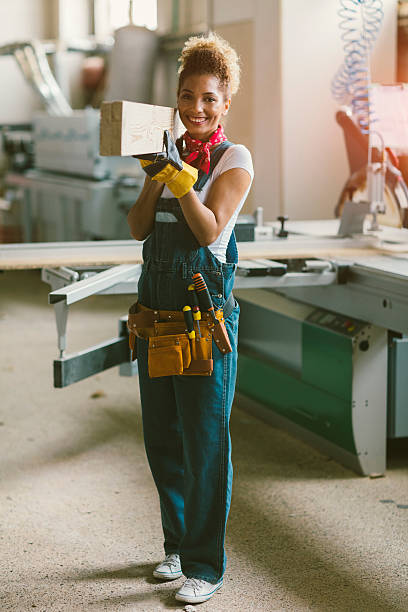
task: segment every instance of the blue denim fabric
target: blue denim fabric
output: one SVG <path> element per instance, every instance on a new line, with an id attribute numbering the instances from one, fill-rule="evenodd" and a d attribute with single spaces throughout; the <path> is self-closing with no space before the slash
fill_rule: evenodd
<path id="1" fill-rule="evenodd" d="M 149 463 L 159 496 L 166 554 L 179 552 L 183 573 L 188 577 L 200 578 L 214 583 L 220 580 L 225 570 L 226 558 L 224 548 L 225 529 L 230 505 L 232 481 L 231 446 L 229 420 L 235 390 L 239 309 L 237 304 L 225 323 L 233 351 L 226 355 L 221 354 L 213 340 L 213 357 L 214 369 L 211 376 L 172 376 L 150 379 L 148 375 L 147 356 L 148 342 L 139 338 L 137 347 L 145 445 Z M 219 262 L 207 247 L 200 247 L 184 219 L 178 200 L 161 199 L 157 205 L 154 231 L 145 242 L 143 251 L 144 263 L 138 290 L 140 303 L 150 308 L 168 310 L 181 310 L 187 303 L 187 288 L 194 273 L 200 272 L 204 277 L 216 308 L 221 308 L 232 290 L 237 258 L 235 238 L 232 237 L 227 253 L 227 264 Z"/>

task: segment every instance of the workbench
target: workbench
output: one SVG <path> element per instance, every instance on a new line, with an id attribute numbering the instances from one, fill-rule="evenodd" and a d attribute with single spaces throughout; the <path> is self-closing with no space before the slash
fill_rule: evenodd
<path id="1" fill-rule="evenodd" d="M 270 421 L 284 427 L 361 474 L 374 476 L 384 474 L 386 467 L 386 437 L 408 436 L 408 388 L 405 375 L 408 359 L 408 230 L 384 228 L 377 232 L 346 238 L 337 237 L 338 220 L 288 222 L 289 238 L 239 243 L 239 262 L 234 291 L 241 308 L 237 389 L 237 399 L 241 405 Z M 137 361 L 130 361 L 125 316 L 119 321 L 118 336 L 74 354 L 67 353 L 66 325 L 70 304 L 99 293 L 129 293 L 129 304 L 135 300 L 142 259 L 142 242 L 112 241 L 3 245 L 0 249 L 0 270 L 42 268 L 42 279 L 52 285 L 49 300 L 56 312 L 59 356 L 54 362 L 54 385 L 62 387 L 118 364 L 122 375 L 137 374 Z M 287 272 L 278 276 L 259 272 L 249 273 L 250 262 L 260 258 L 288 263 Z"/>
<path id="2" fill-rule="evenodd" d="M 336 238 L 337 220 L 315 222 L 291 222 L 287 226 L 291 232 L 295 230 L 305 232 L 300 234 L 290 234 L 290 240 L 267 240 L 239 243 L 239 255 L 242 260 L 266 257 L 278 259 L 283 258 L 320 257 L 329 258 L 344 257 L 348 259 L 363 256 L 371 257 L 380 254 L 389 254 L 408 253 L 408 230 L 396 230 L 392 228 L 384 228 L 384 237 L 378 231 L 371 235 L 349 238 Z M 0 245 L 0 270 L 15 269 L 23 269 L 77 265 L 116 265 L 126 263 L 142 263 L 142 243 L 134 240 L 120 240 L 106 241 L 97 241 L 28 243 Z M 401 234 L 404 238 L 404 242 L 400 242 Z"/>

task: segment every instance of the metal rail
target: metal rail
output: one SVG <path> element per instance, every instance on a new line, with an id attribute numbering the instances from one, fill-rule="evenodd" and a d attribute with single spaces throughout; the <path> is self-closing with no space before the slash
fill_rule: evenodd
<path id="1" fill-rule="evenodd" d="M 408 262 L 399 263 L 398 271 L 387 270 L 390 258 L 384 258 L 384 269 L 379 268 L 380 262 L 373 262 L 374 266 L 365 262 L 357 262 L 349 267 L 347 283 L 343 285 L 332 285 L 328 287 L 305 287 L 282 288 L 282 293 L 293 299 L 369 322 L 380 327 L 404 334 L 408 334 Z"/>
<path id="2" fill-rule="evenodd" d="M 123 264 L 100 272 L 82 280 L 73 283 L 51 292 L 49 295 L 49 304 L 55 304 L 63 301 L 67 306 L 90 296 L 111 288 L 116 284 L 125 282 L 129 283 L 129 291 L 131 282 L 134 288 L 136 288 L 135 284 L 139 278 L 142 266 L 141 264 Z"/>
<path id="3" fill-rule="evenodd" d="M 90 271 L 88 277 L 80 279 L 79 272 L 66 267 L 57 269 L 46 268 L 42 270 L 42 280 L 50 284 L 53 289 L 49 294 L 49 304 L 54 304 L 58 338 L 58 346 L 60 353 L 60 361 L 66 359 L 65 354 L 67 345 L 66 336 L 66 331 L 68 315 L 68 308 L 72 304 L 96 294 L 107 293 L 119 293 L 137 294 L 137 283 L 142 268 L 142 264 L 123 264 L 101 271 Z M 338 267 L 331 262 L 326 262 L 320 271 L 316 271 L 307 267 L 304 272 L 291 272 L 279 277 L 271 276 L 265 276 L 247 277 L 237 276 L 236 283 L 236 288 L 261 288 L 278 289 L 284 287 L 315 286 L 332 284 L 338 282 Z"/>

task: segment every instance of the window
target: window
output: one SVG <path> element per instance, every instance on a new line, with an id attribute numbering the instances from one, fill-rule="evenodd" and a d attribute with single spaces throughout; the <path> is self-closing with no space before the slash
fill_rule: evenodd
<path id="1" fill-rule="evenodd" d="M 157 0 L 134 0 L 132 3 L 131 0 L 94 0 L 95 33 L 98 37 L 102 37 L 112 35 L 115 30 L 130 23 L 129 10 L 132 6 L 132 20 L 135 25 L 144 26 L 152 30 L 157 29 Z"/>

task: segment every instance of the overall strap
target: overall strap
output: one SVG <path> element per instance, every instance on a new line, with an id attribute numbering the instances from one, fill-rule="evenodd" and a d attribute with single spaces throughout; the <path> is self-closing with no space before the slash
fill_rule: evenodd
<path id="1" fill-rule="evenodd" d="M 211 152 L 209 173 L 207 174 L 200 169 L 198 173 L 198 178 L 194 186 L 194 190 L 200 192 L 203 188 L 209 179 L 215 167 L 227 148 L 235 144 L 227 140 L 219 144 L 216 149 Z"/>
<path id="2" fill-rule="evenodd" d="M 224 141 L 211 153 L 209 174 L 207 174 L 200 170 L 198 174 L 198 178 L 194 186 L 194 191 L 201 191 L 209 179 L 214 169 L 224 153 L 232 145 L 235 144 L 227 140 Z M 238 261 L 238 253 L 236 239 L 234 230 L 233 230 L 230 237 L 226 252 L 226 259 L 227 263 L 232 263 L 236 264 Z"/>
<path id="3" fill-rule="evenodd" d="M 226 149 L 235 144 L 227 140 L 219 144 L 215 150 L 211 153 L 209 174 L 207 174 L 201 170 L 198 171 L 198 177 L 196 182 L 193 187 L 195 191 L 200 192 L 203 188 L 209 179 L 215 167 L 221 158 Z M 171 205 L 177 208 L 179 207 L 177 198 L 159 198 L 159 203 L 164 203 L 168 207 L 171 201 Z M 178 139 L 176 142 L 179 152 L 182 143 L 182 139 Z"/>
<path id="4" fill-rule="evenodd" d="M 226 251 L 226 262 L 228 263 L 232 263 L 237 264 L 238 262 L 238 251 L 236 238 L 234 229 L 233 229 L 230 236 Z"/>

